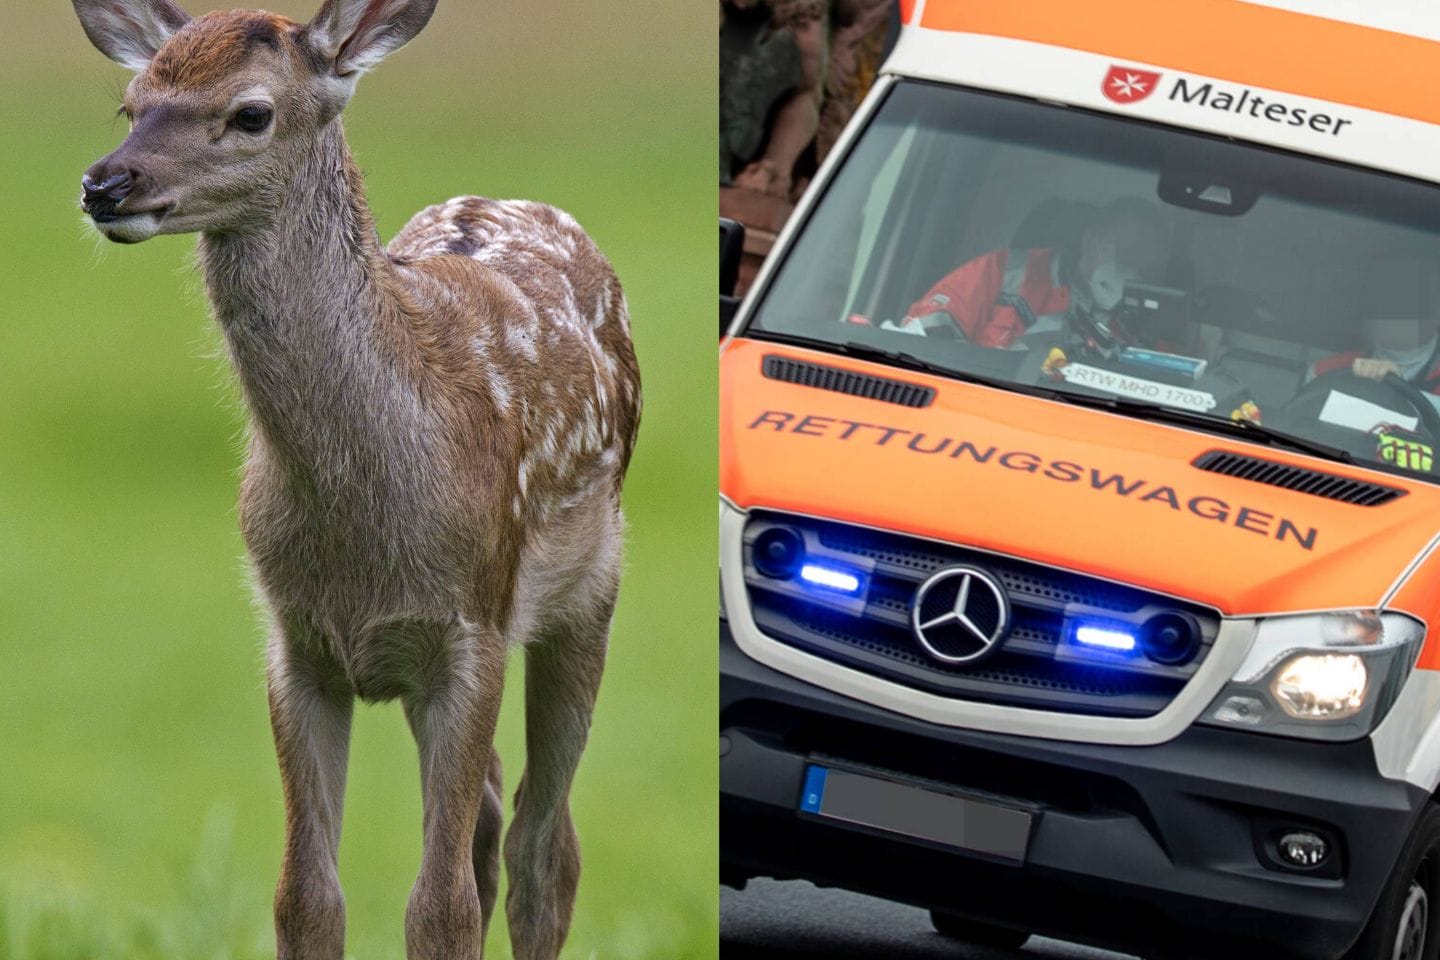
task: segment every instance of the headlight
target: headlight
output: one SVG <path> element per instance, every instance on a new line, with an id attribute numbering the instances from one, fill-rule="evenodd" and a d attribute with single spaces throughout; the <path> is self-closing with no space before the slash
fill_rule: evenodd
<path id="1" fill-rule="evenodd" d="M 1278 669 L 1269 687 L 1273 698 L 1289 716 L 1298 719 L 1341 719 L 1353 716 L 1363 708 L 1368 686 L 1368 671 L 1363 658 L 1355 654 L 1306 654 L 1292 658 Z"/>
<path id="2" fill-rule="evenodd" d="M 1321 614 L 1268 618 L 1260 621 L 1251 650 L 1235 675 L 1203 715 L 1201 723 L 1311 739 L 1350 740 L 1366 735 L 1385 717 L 1414 665 L 1424 634 L 1423 625 L 1405 614 L 1370 611 L 1345 611 Z"/>

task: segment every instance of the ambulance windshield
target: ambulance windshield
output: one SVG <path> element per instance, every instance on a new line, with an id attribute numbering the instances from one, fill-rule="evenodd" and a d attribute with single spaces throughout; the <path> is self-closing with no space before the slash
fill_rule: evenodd
<path id="1" fill-rule="evenodd" d="M 746 332 L 882 355 L 903 355 L 944 370 L 1071 398 L 1112 398 L 1121 414 L 1155 405 L 1227 431 L 1245 420 L 1367 464 L 1436 478 L 1440 469 L 1440 188 L 1316 159 L 1107 115 L 907 80 L 895 85 L 812 212 L 755 311 Z"/>

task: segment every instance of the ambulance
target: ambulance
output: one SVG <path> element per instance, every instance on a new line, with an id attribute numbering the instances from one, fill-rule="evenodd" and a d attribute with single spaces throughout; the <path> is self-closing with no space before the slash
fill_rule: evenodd
<path id="1" fill-rule="evenodd" d="M 1440 17 L 1427 4 L 1216 0 L 901 0 L 902 30 L 873 88 L 809 187 L 722 338 L 720 354 L 720 706 L 721 880 L 802 879 L 924 907 L 940 934 L 1004 948 L 1041 934 L 1151 957 L 1419 960 L 1440 956 L 1440 635 L 1440 340 Z"/>

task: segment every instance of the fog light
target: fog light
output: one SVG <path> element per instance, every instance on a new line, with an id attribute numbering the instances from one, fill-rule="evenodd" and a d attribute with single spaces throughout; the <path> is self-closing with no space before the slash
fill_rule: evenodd
<path id="1" fill-rule="evenodd" d="M 788 579 L 794 576 L 800 568 L 804 559 L 805 551 L 803 539 L 796 531 L 785 527 L 773 527 L 759 534 L 752 547 L 752 561 L 757 571 L 763 575 L 775 579 Z"/>
<path id="2" fill-rule="evenodd" d="M 1145 625 L 1142 632 L 1142 647 L 1147 657 L 1159 663 L 1170 665 L 1179 665 L 1187 662 L 1194 657 L 1200 643 L 1200 627 L 1195 618 L 1187 614 L 1176 612 L 1166 612 L 1151 618 Z"/>
<path id="3" fill-rule="evenodd" d="M 1368 673 L 1363 658 L 1354 654 L 1308 654 L 1295 657 L 1278 670 L 1271 685 L 1271 691 L 1281 708 L 1293 718 L 1317 720 L 1341 719 L 1355 715 L 1363 707 L 1368 684 Z"/>
<path id="4" fill-rule="evenodd" d="M 1220 722 L 1244 726 L 1255 726 L 1263 721 L 1267 712 L 1266 704 L 1260 698 L 1241 695 L 1235 695 L 1227 698 L 1212 714 L 1213 719 Z"/>
<path id="5" fill-rule="evenodd" d="M 1328 845 L 1324 838 L 1314 833 L 1303 831 L 1286 833 L 1278 841 L 1277 849 L 1281 860 L 1291 866 L 1305 868 L 1317 867 L 1325 861 L 1329 853 Z"/>

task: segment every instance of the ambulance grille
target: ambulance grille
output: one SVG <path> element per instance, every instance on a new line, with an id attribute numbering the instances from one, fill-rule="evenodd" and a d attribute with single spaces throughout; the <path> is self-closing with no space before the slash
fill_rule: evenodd
<path id="1" fill-rule="evenodd" d="M 1193 465 L 1203 470 L 1361 506 L 1379 506 L 1405 495 L 1406 491 L 1402 489 L 1228 451 L 1212 450 L 1193 460 Z"/>
<path id="2" fill-rule="evenodd" d="M 1152 716 L 1165 708 L 1184 687 L 1206 657 L 1220 626 L 1217 611 L 1137 588 L 1020 559 L 842 523 L 755 510 L 744 533 L 744 575 L 752 614 L 759 631 L 778 641 L 855 669 L 940 696 L 1065 713 L 1128 717 Z M 911 608 L 919 586 L 936 571 L 959 563 L 983 569 L 1000 582 L 1010 602 L 1012 626 L 991 654 L 972 663 L 953 664 L 929 656 L 911 630 Z M 1162 665 L 1144 658 L 1080 657 L 1065 639 L 1066 621 L 1077 613 L 1139 625 L 1162 612 L 1183 612 L 1195 618 L 1201 629 L 1201 645 L 1193 658 L 1181 665 Z M 750 553 L 757 537 L 780 525 L 802 536 L 807 561 L 828 562 L 864 572 L 864 595 L 851 599 L 757 572 Z"/>
<path id="3" fill-rule="evenodd" d="M 766 355 L 763 360 L 762 373 L 768 378 L 915 408 L 926 407 L 933 402 L 935 391 L 931 388 L 911 383 L 773 355 Z"/>

